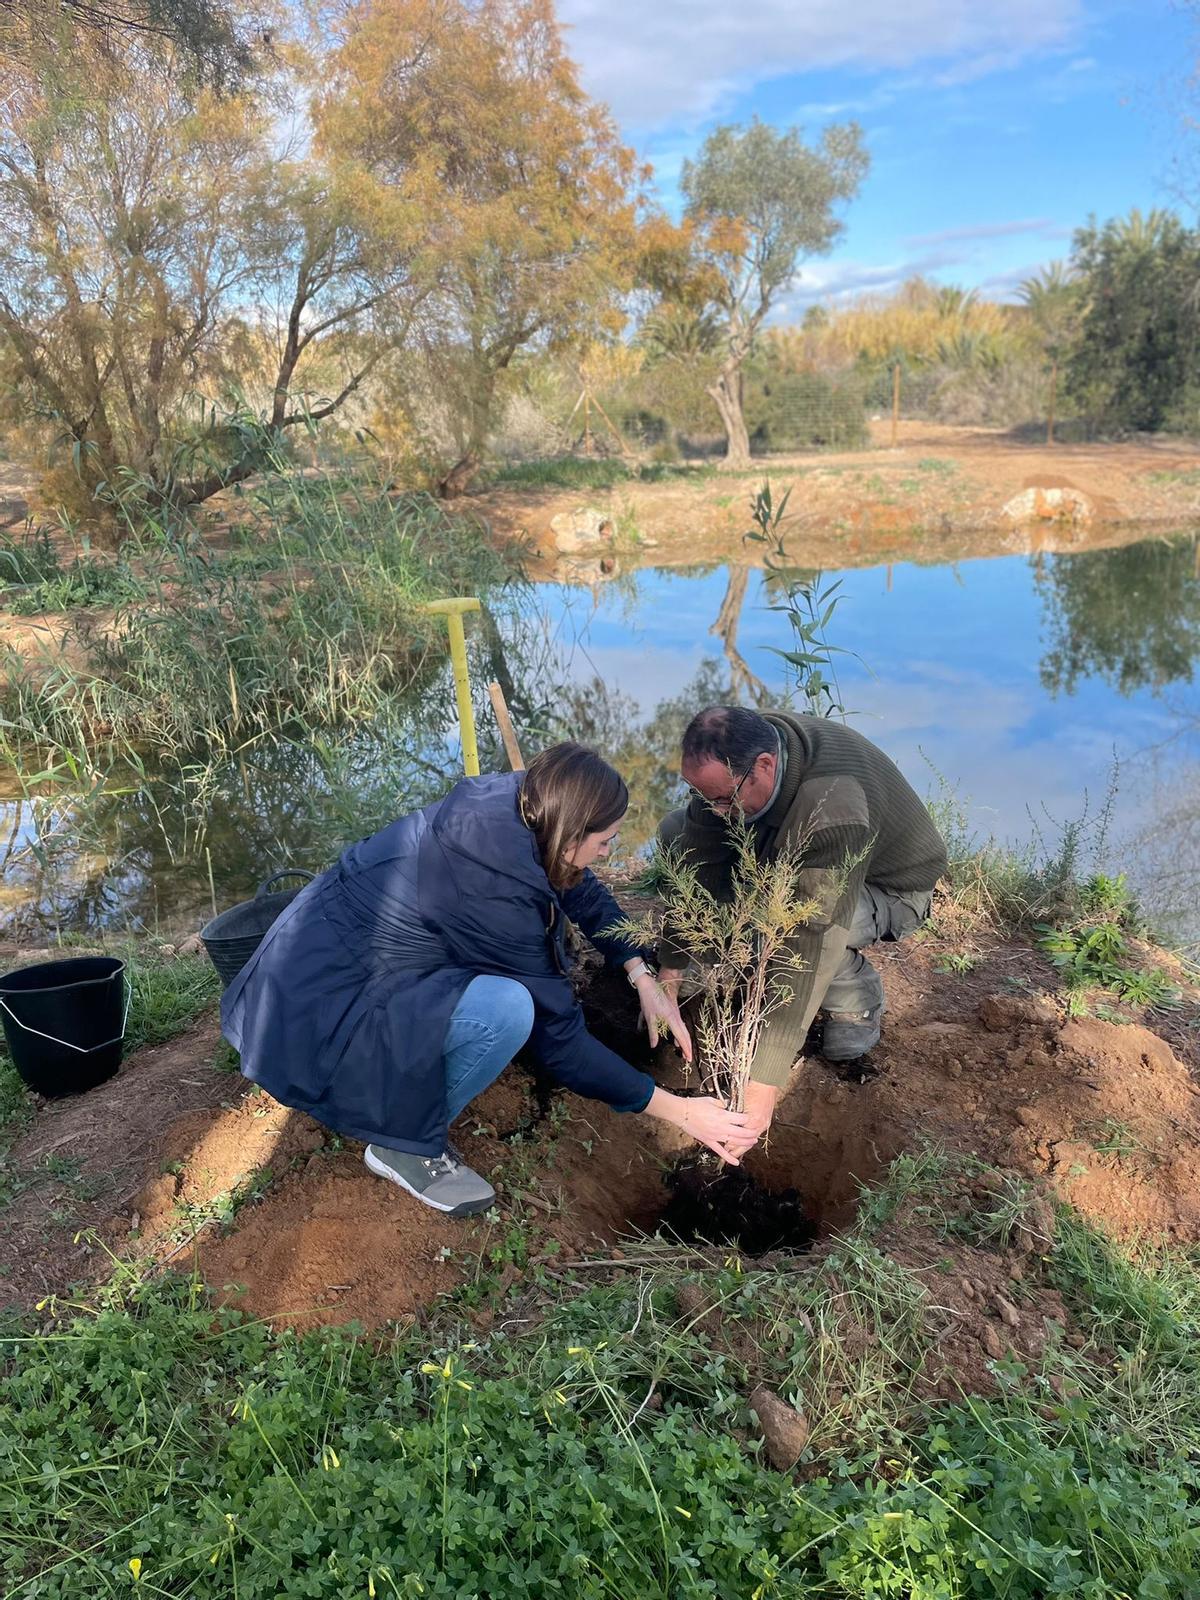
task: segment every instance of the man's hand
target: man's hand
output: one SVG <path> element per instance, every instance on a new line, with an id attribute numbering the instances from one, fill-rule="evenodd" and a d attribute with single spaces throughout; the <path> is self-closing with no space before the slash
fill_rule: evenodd
<path id="1" fill-rule="evenodd" d="M 760 1141 L 766 1134 L 770 1127 L 781 1091 L 778 1087 L 751 1081 L 747 1084 L 744 1097 L 744 1112 L 746 1119 L 744 1128 L 728 1140 L 727 1147 L 730 1153 L 739 1157 Z"/>

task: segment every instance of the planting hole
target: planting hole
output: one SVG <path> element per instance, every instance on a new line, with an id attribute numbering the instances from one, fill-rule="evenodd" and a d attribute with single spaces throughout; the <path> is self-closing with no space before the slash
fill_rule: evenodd
<path id="1" fill-rule="evenodd" d="M 659 1229 L 683 1241 L 733 1247 L 751 1258 L 773 1250 L 806 1250 L 819 1232 L 816 1223 L 807 1215 L 802 1197 L 794 1187 L 775 1192 L 761 1187 L 746 1171 L 736 1168 L 718 1168 L 715 1162 L 689 1160 L 675 1170 L 669 1181 L 672 1192 L 658 1222 Z"/>

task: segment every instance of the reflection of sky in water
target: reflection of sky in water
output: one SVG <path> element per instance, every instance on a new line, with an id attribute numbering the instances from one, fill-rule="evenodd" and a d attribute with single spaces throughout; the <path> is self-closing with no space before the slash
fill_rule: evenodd
<path id="1" fill-rule="evenodd" d="M 1176 683 L 1158 695 L 1143 689 L 1125 698 L 1099 677 L 1081 677 L 1073 693 L 1051 696 L 1038 677 L 1043 648 L 1043 607 L 1028 559 L 1016 557 L 941 567 L 895 566 L 889 592 L 885 567 L 841 573 L 843 599 L 829 631 L 833 640 L 861 658 L 837 657 L 842 702 L 856 713 L 852 724 L 886 750 L 922 794 L 937 786 L 930 764 L 957 790 L 979 835 L 1024 842 L 1032 836 L 1031 809 L 1047 839 L 1056 835 L 1052 824 L 1080 816 L 1086 795 L 1094 814 L 1105 797 L 1115 752 L 1122 765 L 1109 842 L 1109 866 L 1126 866 L 1148 901 L 1155 901 L 1153 851 L 1131 843 L 1185 801 L 1200 757 L 1200 695 L 1192 684 Z M 709 634 L 727 587 L 727 571 L 684 579 L 666 572 L 639 571 L 621 586 L 636 585 L 636 604 L 627 593 L 604 592 L 582 638 L 587 660 L 610 686 L 633 697 L 644 714 L 689 683 L 703 657 L 721 654 L 721 641 Z M 760 573 L 752 573 L 736 643 L 749 668 L 773 690 L 783 690 L 786 666 L 768 647 L 789 645 L 787 619 L 771 611 Z"/>
<path id="2" fill-rule="evenodd" d="M 1052 849 L 1062 823 L 1103 805 L 1116 752 L 1122 767 L 1104 866 L 1125 869 L 1147 908 L 1175 932 L 1200 939 L 1200 691 L 1187 678 L 1200 630 L 1200 591 L 1191 548 L 1148 545 L 1072 558 L 1046 571 L 1069 586 L 1074 616 L 1049 611 L 1055 584 L 1038 591 L 1032 562 L 1024 556 L 927 567 L 884 567 L 846 572 L 830 636 L 853 655 L 837 656 L 842 701 L 855 713 L 853 724 L 892 755 L 920 793 L 933 792 L 940 774 L 955 790 L 978 837 L 1027 842 L 1037 826 Z M 336 852 L 335 837 L 353 837 L 439 792 L 458 762 L 448 672 L 412 704 L 398 703 L 398 723 L 382 758 L 370 740 L 342 775 L 345 809 L 308 751 L 284 745 L 273 762 L 253 756 L 254 779 L 231 772 L 203 805 L 204 835 L 164 798 L 114 801 L 100 843 L 71 850 L 45 884 L 29 851 L 16 863 L 8 833 L 30 823 L 13 805 L 0 805 L 7 855 L 0 915 L 34 926 L 157 925 L 196 920 L 213 897 L 229 905 L 284 862 L 320 869 Z M 598 675 L 610 694 L 629 698 L 644 720 L 691 685 L 703 660 L 717 660 L 726 681 L 722 639 L 711 631 L 728 593 L 728 568 L 706 572 L 640 570 L 598 589 L 542 587 L 537 614 L 511 620 L 523 637 L 504 634 L 527 756 L 564 707 L 561 671 L 581 684 Z M 761 573 L 751 571 L 737 628 L 737 650 L 774 700 L 782 702 L 787 668 L 771 648 L 792 644 L 787 618 L 771 610 Z M 1063 642 L 1079 659 L 1074 692 L 1053 694 L 1041 682 L 1042 659 Z M 1117 677 L 1111 659 L 1153 668 L 1167 687 L 1122 694 L 1098 669 Z M 493 731 L 482 688 L 494 667 L 473 651 L 476 700 L 485 742 Z M 638 840 L 650 835 L 665 789 L 643 793 Z M 601 744 L 633 731 L 619 714 L 594 735 Z M 70 847 L 75 830 L 68 812 L 62 834 Z"/>

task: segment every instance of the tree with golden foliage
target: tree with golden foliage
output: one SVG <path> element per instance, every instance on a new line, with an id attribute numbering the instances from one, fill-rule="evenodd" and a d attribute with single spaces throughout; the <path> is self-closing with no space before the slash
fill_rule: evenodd
<path id="1" fill-rule="evenodd" d="M 458 416 L 459 456 L 441 481 L 446 493 L 466 488 L 482 460 L 501 377 L 521 350 L 578 347 L 621 328 L 620 295 L 632 281 L 636 244 L 636 165 L 605 109 L 586 98 L 562 41 L 551 0 L 363 0 L 336 20 L 337 42 L 317 116 L 319 148 L 333 160 L 353 167 L 381 222 L 393 227 L 419 217 L 423 230 L 420 267 L 430 287 L 417 329 L 430 364 Z"/>
<path id="2" fill-rule="evenodd" d="M 141 45 L 119 61 L 103 54 L 90 58 L 85 82 L 74 59 L 62 60 L 55 51 L 0 67 L 8 115 L 0 136 L 0 375 L 22 413 L 50 424 L 73 464 L 58 473 L 55 496 L 89 517 L 114 496 L 138 495 L 153 503 L 194 504 L 261 467 L 289 428 L 331 414 L 355 393 L 388 347 L 408 279 L 404 250 L 366 242 L 352 193 L 332 174 L 277 150 L 272 103 L 246 95 L 197 94 Z M 248 320 L 274 351 L 266 404 L 255 410 L 237 396 L 227 362 L 229 347 Z M 336 389 L 305 393 L 305 368 L 319 352 L 328 372 L 331 350 L 341 351 Z"/>

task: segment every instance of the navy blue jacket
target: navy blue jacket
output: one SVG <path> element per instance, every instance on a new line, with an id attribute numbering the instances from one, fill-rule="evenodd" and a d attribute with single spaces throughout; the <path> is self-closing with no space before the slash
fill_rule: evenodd
<path id="1" fill-rule="evenodd" d="M 447 1133 L 443 1043 L 450 1016 L 471 979 L 483 973 L 519 979 L 534 999 L 535 1017 L 530 1043 L 535 1061 L 561 1084 L 624 1112 L 644 1109 L 655 1084 L 589 1034 L 567 976 L 564 919 L 574 921 L 614 966 L 642 953 L 635 944 L 604 932 L 622 916 L 616 901 L 589 871 L 572 890 L 557 894 L 543 870 L 535 837 L 519 816 L 519 774 L 462 779 L 444 799 L 396 822 L 347 850 L 336 865 L 305 888 L 273 925 L 253 957 L 227 989 L 221 1007 L 223 1034 L 241 1053 L 242 1071 L 280 1101 L 351 1137 L 423 1156 L 442 1154 Z"/>

